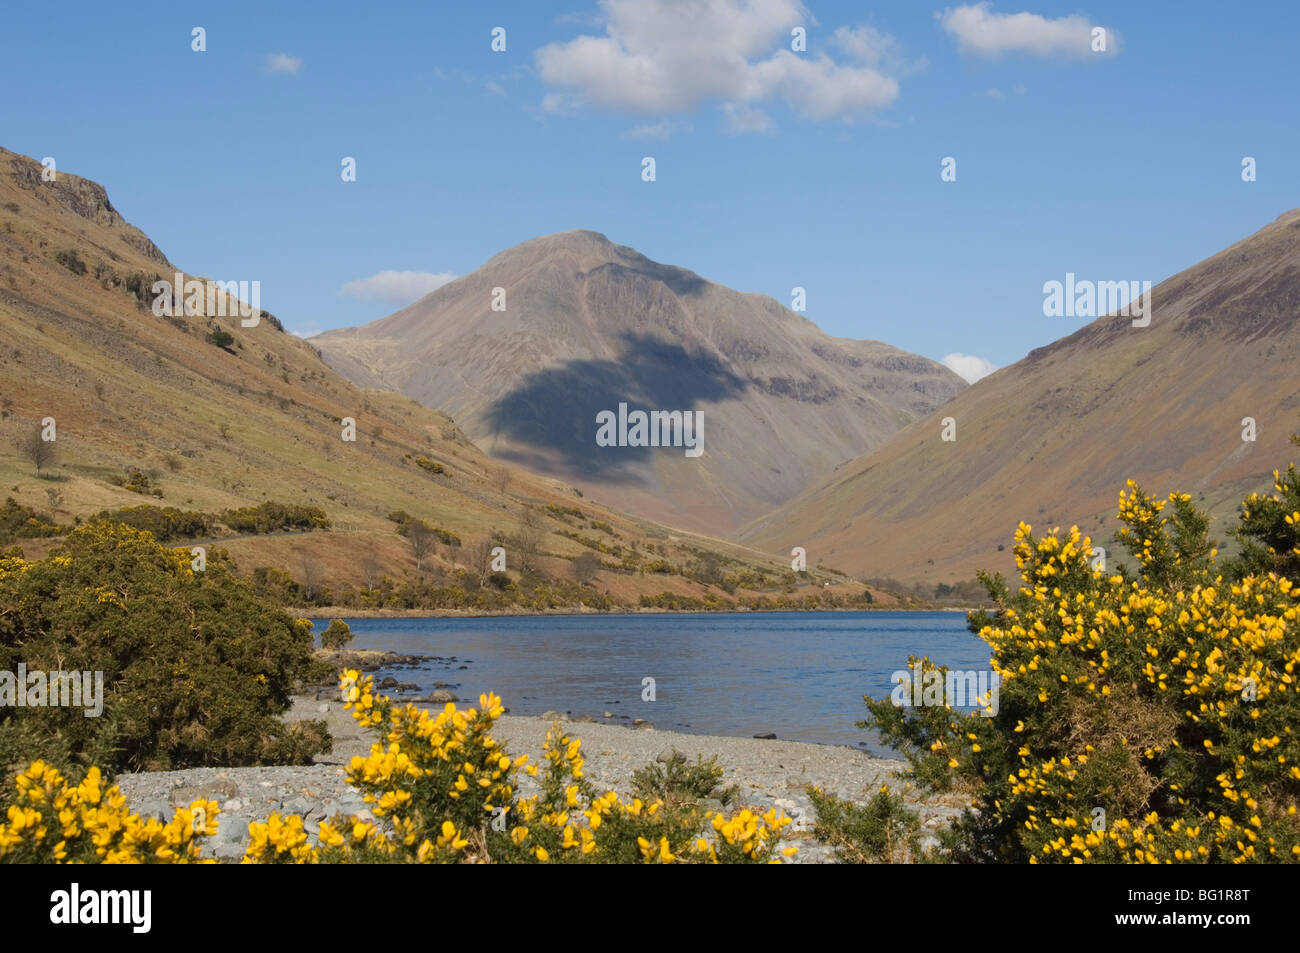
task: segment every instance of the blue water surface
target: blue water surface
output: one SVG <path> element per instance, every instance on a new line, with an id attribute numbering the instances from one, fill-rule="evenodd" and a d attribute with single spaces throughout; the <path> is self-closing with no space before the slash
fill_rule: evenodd
<path id="1" fill-rule="evenodd" d="M 475 700 L 482 691 L 494 690 L 515 715 L 537 715 L 549 710 L 600 717 L 610 711 L 618 724 L 643 717 L 660 729 L 744 737 L 771 732 L 783 739 L 858 746 L 882 752 L 878 737 L 854 724 L 868 717 L 862 696 L 886 697 L 893 686 L 891 673 L 906 668 L 909 655 L 925 656 L 956 669 L 988 670 L 989 647 L 966 629 L 964 614 L 957 612 L 778 612 L 774 613 L 581 615 L 462 618 L 346 619 L 355 636 L 351 647 L 442 657 L 415 668 L 379 672 L 420 686 L 422 698 L 438 681 L 448 683 L 462 700 Z M 655 701 L 642 701 L 643 678 L 655 679 Z"/>

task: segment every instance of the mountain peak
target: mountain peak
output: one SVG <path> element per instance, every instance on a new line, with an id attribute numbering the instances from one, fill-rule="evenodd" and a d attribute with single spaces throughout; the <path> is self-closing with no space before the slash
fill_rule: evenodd
<path id="1" fill-rule="evenodd" d="M 659 263 L 592 230 L 576 229 L 534 238 L 500 252 L 478 270 L 449 283 L 395 314 L 358 329 L 330 331 L 312 340 L 335 368 L 362 386 L 386 386 L 451 415 L 479 446 L 498 457 L 558 477 L 651 519 L 724 531 L 791 497 L 812 480 L 946 400 L 966 385 L 949 370 L 927 359 L 873 342 L 841 341 L 767 296 L 737 292 L 681 267 Z M 702 458 L 596 444 L 596 414 L 622 406 L 672 413 L 701 410 L 709 417 L 709 442 Z"/>

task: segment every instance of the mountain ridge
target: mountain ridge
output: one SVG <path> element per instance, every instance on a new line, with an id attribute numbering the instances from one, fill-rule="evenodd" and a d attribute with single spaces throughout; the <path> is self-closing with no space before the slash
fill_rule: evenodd
<path id="1" fill-rule="evenodd" d="M 1134 328 L 1130 316 L 1113 314 L 1096 319 L 974 384 L 938 412 L 912 424 L 795 499 L 744 527 L 736 537 L 773 551 L 801 544 L 829 565 L 868 577 L 895 576 L 916 580 L 967 578 L 979 567 L 1010 572 L 1009 541 L 1018 521 L 1079 526 L 1103 544 L 1112 535 L 1116 496 L 1130 476 L 1154 492 L 1195 491 L 1222 524 L 1248 492 L 1271 483 L 1271 470 L 1288 459 L 1289 437 L 1300 422 L 1300 325 L 1300 213 L 1299 209 L 1285 212 L 1274 221 L 1154 287 L 1151 326 Z M 941 440 L 945 416 L 956 420 L 956 442 Z M 1247 416 L 1256 424 L 1256 440 L 1242 440 Z"/>
<path id="2" fill-rule="evenodd" d="M 387 316 L 360 327 L 326 332 L 311 339 L 335 369 L 355 382 L 392 389 L 451 414 L 483 450 L 579 486 L 584 492 L 657 520 L 723 533 L 799 492 L 809 481 L 937 406 L 967 385 L 943 365 L 880 342 L 835 338 L 767 295 L 734 291 L 679 266 L 662 264 L 589 228 L 532 238 L 495 254 L 483 266 Z M 624 403 L 660 410 L 704 409 L 713 436 L 694 471 L 663 456 L 600 454 L 594 440 L 596 413 Z"/>

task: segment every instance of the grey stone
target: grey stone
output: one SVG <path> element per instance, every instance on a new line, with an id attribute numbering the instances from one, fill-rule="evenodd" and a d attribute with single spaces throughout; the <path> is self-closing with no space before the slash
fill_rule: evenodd
<path id="1" fill-rule="evenodd" d="M 430 693 L 427 699 L 430 702 L 445 704 L 451 702 L 457 702 L 458 698 L 454 693 L 446 689 L 437 689 Z"/>
<path id="2" fill-rule="evenodd" d="M 130 805 L 130 809 L 143 817 L 155 817 L 168 822 L 173 815 L 173 807 L 168 801 L 160 799 L 149 799 Z"/>
<path id="3" fill-rule="evenodd" d="M 199 799 L 210 800 L 214 799 L 221 800 L 238 795 L 239 791 L 238 785 L 233 780 L 226 778 L 220 778 L 203 784 L 195 785 L 175 785 L 169 794 L 173 806 L 187 806 L 195 800 Z"/>

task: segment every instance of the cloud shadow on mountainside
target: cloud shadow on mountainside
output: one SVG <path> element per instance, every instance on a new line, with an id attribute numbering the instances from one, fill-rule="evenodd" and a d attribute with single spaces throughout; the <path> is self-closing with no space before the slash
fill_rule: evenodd
<path id="1" fill-rule="evenodd" d="M 628 410 L 696 410 L 701 402 L 721 400 L 741 393 L 749 386 L 712 355 L 688 352 L 685 348 L 644 335 L 623 334 L 621 360 L 581 359 L 531 373 L 517 387 L 490 405 L 485 416 L 492 431 L 507 439 L 515 448 L 498 450 L 495 456 L 526 466 L 535 466 L 544 459 L 582 477 L 629 483 L 646 483 L 646 467 L 651 453 L 683 453 L 683 448 L 601 447 L 596 445 L 596 415 L 605 409 L 616 413 L 620 402 L 628 403 Z M 709 432 L 706 413 L 703 445 L 708 448 Z"/>

